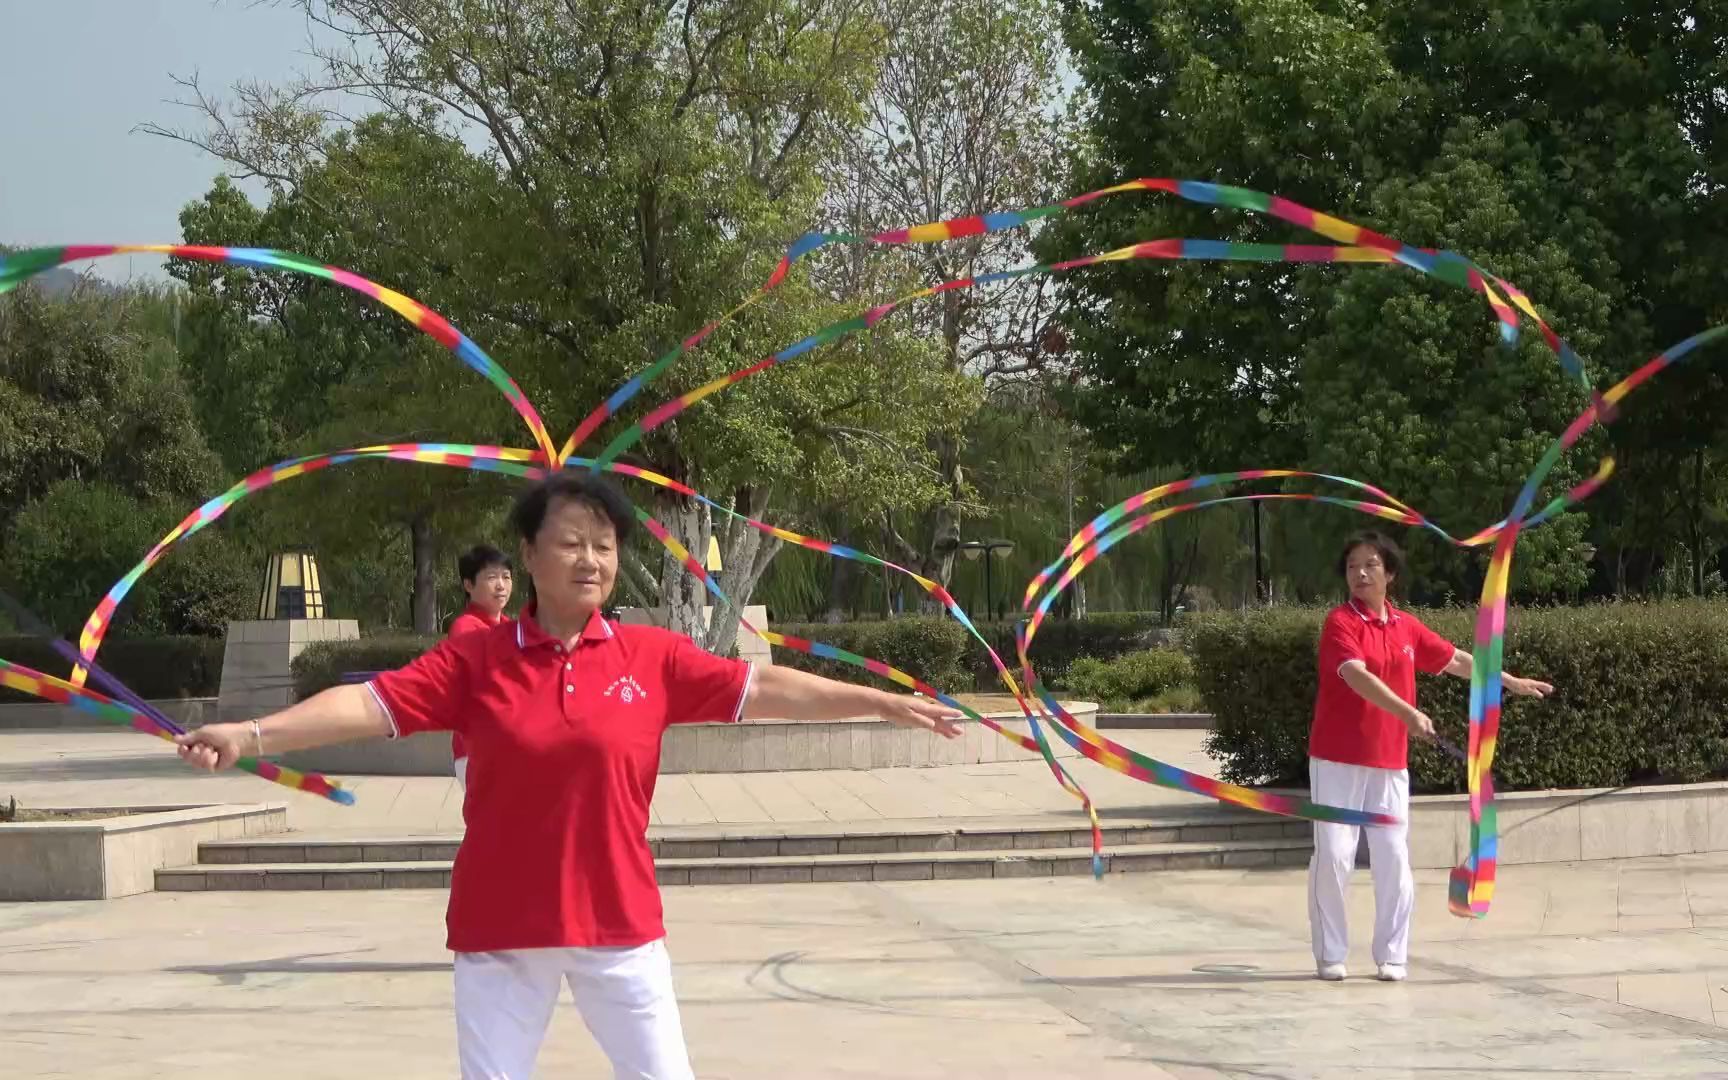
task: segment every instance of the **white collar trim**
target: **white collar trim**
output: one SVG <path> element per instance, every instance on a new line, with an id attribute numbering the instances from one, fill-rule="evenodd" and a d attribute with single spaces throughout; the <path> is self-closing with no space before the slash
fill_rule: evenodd
<path id="1" fill-rule="evenodd" d="M 1348 606 L 1366 623 L 1378 623 L 1384 626 L 1397 621 L 1402 617 L 1388 600 L 1386 604 L 1386 617 L 1377 619 L 1370 613 L 1361 607 L 1352 597 L 1348 602 Z"/>

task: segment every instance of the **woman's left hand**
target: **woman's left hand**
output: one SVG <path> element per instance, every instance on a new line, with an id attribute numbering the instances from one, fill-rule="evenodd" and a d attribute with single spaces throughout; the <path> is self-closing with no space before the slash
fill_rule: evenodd
<path id="1" fill-rule="evenodd" d="M 1551 683 L 1508 675 L 1502 677 L 1503 686 L 1509 692 L 1515 695 L 1545 698 L 1555 691 Z"/>
<path id="2" fill-rule="evenodd" d="M 897 726 L 929 730 L 946 738 L 954 739 L 963 733 L 956 722 L 965 715 L 938 702 L 919 697 L 883 692 L 884 699 L 878 712 L 879 717 Z"/>

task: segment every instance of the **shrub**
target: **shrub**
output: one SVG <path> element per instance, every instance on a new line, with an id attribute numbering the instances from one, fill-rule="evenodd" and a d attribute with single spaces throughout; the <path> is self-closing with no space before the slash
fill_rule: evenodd
<path id="1" fill-rule="evenodd" d="M 7 589 L 48 623 L 64 632 L 77 630 L 104 592 L 182 518 L 187 508 L 162 502 L 146 503 L 101 484 L 65 480 L 23 508 L 6 531 L 0 565 Z M 221 636 L 229 619 L 254 617 L 258 595 L 258 564 L 242 543 L 221 530 L 209 529 L 185 540 L 161 564 L 138 580 L 118 610 L 115 625 L 121 633 L 143 639 L 183 635 Z"/>
<path id="2" fill-rule="evenodd" d="M 293 661 L 292 668 L 296 696 L 302 700 L 329 687 L 340 684 L 343 675 L 353 672 L 368 672 L 392 670 L 405 666 L 438 643 L 442 637 L 410 634 L 382 634 L 354 640 L 316 642 L 307 646 Z"/>
<path id="3" fill-rule="evenodd" d="M 102 645 L 95 662 L 143 698 L 159 700 L 217 695 L 224 654 L 224 642 L 217 638 L 181 636 L 148 638 L 118 638 Z M 67 678 L 72 665 L 57 654 L 49 643 L 32 637 L 0 638 L 0 657 L 56 677 Z M 18 691 L 0 689 L 0 702 L 36 702 L 41 700 Z"/>
<path id="4" fill-rule="evenodd" d="M 1558 692 L 1547 700 L 1506 699 L 1493 772 L 1500 790 L 1612 786 L 1660 782 L 1692 782 L 1728 775 L 1728 608 L 1705 600 L 1656 604 L 1621 603 L 1572 608 L 1513 610 L 1507 635 L 1505 664 L 1508 671 L 1553 682 Z M 1316 652 L 1324 610 L 1277 608 L 1262 611 L 1194 616 L 1185 633 L 1200 692 L 1217 719 L 1206 749 L 1221 760 L 1224 778 L 1241 783 L 1301 782 L 1306 776 L 1306 743 L 1317 685 Z M 1461 747 L 1467 737 L 1468 683 L 1463 679 L 1423 676 L 1418 679 L 1418 702 L 1445 737 Z M 1462 791 L 1466 782 L 1462 765 L 1437 749 L 1413 742 L 1411 754 L 1412 789 L 1429 792 Z M 1433 629 L 1468 650 L 1474 613 L 1457 609 L 1416 613 Z"/>
<path id="5" fill-rule="evenodd" d="M 1181 687 L 1192 685 L 1194 674 L 1192 663 L 1184 652 L 1169 647 L 1124 654 L 1108 661 L 1084 656 L 1077 659 L 1053 685 L 1068 695 L 1098 702 L 1103 712 L 1136 712 L 1150 709 L 1152 701 Z"/>
<path id="6" fill-rule="evenodd" d="M 949 618 L 917 616 L 867 622 L 770 625 L 770 630 L 827 644 L 866 657 L 877 659 L 917 676 L 939 690 L 952 693 L 971 689 L 972 678 L 961 663 L 967 649 L 977 645 L 958 623 Z M 817 658 L 785 648 L 774 649 L 774 663 L 811 672 L 847 682 L 879 686 L 888 685 L 882 679 L 862 669 L 836 661 Z"/>
<path id="7" fill-rule="evenodd" d="M 1039 678 L 1059 686 L 1062 674 L 1083 658 L 1107 660 L 1132 652 L 1144 650 L 1161 643 L 1162 633 L 1157 613 L 1112 613 L 1091 615 L 1081 619 L 1050 619 L 1042 624 L 1032 644 L 1031 659 Z M 1019 679 L 1014 622 L 978 623 L 980 631 Z M 984 649 L 966 634 L 965 655 L 978 690 L 1005 691 Z"/>

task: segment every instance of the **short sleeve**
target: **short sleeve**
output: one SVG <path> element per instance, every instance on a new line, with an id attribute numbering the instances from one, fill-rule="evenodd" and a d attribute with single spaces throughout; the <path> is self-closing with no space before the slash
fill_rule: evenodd
<path id="1" fill-rule="evenodd" d="M 455 639 L 447 639 L 400 670 L 381 673 L 366 685 L 387 713 L 395 736 L 404 736 L 426 731 L 444 730 L 463 731 L 470 710 L 459 706 L 468 689 L 463 650 L 454 646 Z"/>
<path id="2" fill-rule="evenodd" d="M 1419 621 L 1416 623 L 1415 664 L 1418 670 L 1430 674 L 1436 674 L 1442 672 L 1452 660 L 1456 651 L 1454 644 Z"/>
<path id="3" fill-rule="evenodd" d="M 753 671 L 752 665 L 744 661 L 717 656 L 701 648 L 684 635 L 672 634 L 665 657 L 664 684 L 667 697 L 666 723 L 735 722 L 740 719 Z"/>
<path id="4" fill-rule="evenodd" d="M 1347 609 L 1338 609 L 1330 614 L 1322 629 L 1319 647 L 1319 671 L 1323 677 L 1337 673 L 1344 664 L 1352 660 L 1365 661 L 1362 648 L 1361 618 Z"/>

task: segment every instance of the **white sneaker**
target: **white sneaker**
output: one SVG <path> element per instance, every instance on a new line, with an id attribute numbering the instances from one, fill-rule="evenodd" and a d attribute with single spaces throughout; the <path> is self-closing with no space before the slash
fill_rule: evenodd
<path id="1" fill-rule="evenodd" d="M 1385 963 L 1378 965 L 1377 980 L 1388 982 L 1401 982 L 1406 980 L 1407 976 L 1406 965 Z"/>
<path id="2" fill-rule="evenodd" d="M 1320 964 L 1317 971 L 1318 978 L 1325 981 L 1343 981 L 1347 976 L 1347 969 L 1343 963 Z"/>

